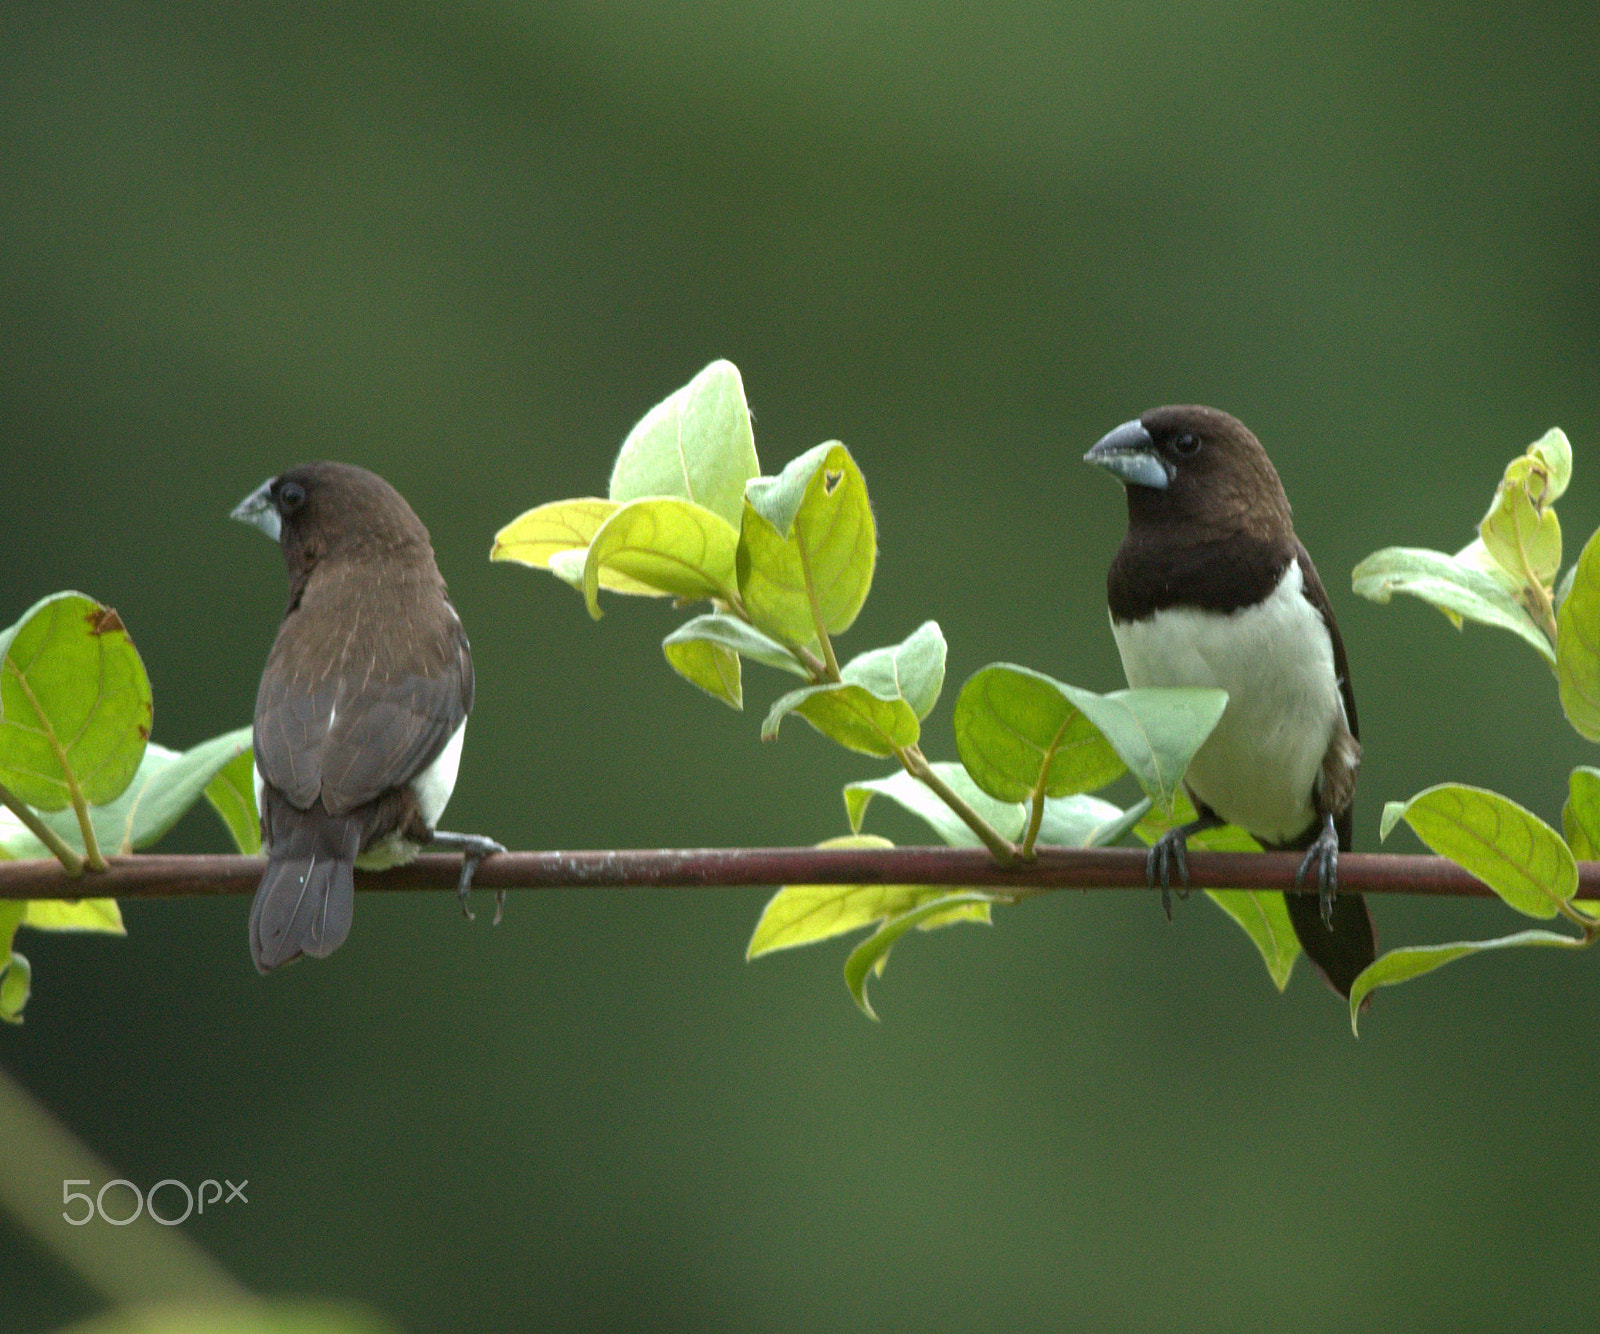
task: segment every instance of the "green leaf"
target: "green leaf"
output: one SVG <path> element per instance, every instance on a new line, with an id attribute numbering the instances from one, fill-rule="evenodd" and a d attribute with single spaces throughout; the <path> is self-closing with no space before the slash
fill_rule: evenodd
<path id="1" fill-rule="evenodd" d="M 1545 472 L 1547 484 L 1543 497 L 1543 504 L 1552 504 L 1565 492 L 1570 482 L 1572 470 L 1572 451 L 1567 437 L 1561 428 L 1552 428 L 1530 446 L 1526 452 L 1529 457 L 1537 460 Z"/>
<path id="2" fill-rule="evenodd" d="M 1207 897 L 1240 927 L 1257 950 L 1278 992 L 1286 988 L 1301 950 L 1282 892 L 1220 889 L 1205 891 Z M 1190 848 L 1210 851 L 1259 852 L 1262 846 L 1244 830 L 1230 824 L 1192 834 L 1187 844 Z M 1194 820 L 1196 813 L 1187 796 L 1181 793 L 1170 818 L 1154 809 L 1134 830 L 1143 842 L 1150 845 L 1170 828 Z"/>
<path id="3" fill-rule="evenodd" d="M 205 787 L 204 796 L 222 820 L 240 853 L 253 856 L 261 851 L 260 821 L 255 799 L 253 753 L 247 748 L 223 766 Z"/>
<path id="4" fill-rule="evenodd" d="M 874 1020 L 879 1019 L 866 996 L 866 986 L 869 973 L 881 974 L 891 948 L 907 931 L 966 907 L 986 906 L 998 896 L 979 890 L 959 890 L 944 893 L 886 921 L 873 935 L 852 950 L 845 963 L 845 980 L 853 999 L 865 1015 Z"/>
<path id="5" fill-rule="evenodd" d="M 588 547 L 596 531 L 621 507 L 616 501 L 585 497 L 548 503 L 527 511 L 498 531 L 490 555 L 491 561 L 509 561 L 548 570 L 581 593 Z M 661 596 L 659 590 L 607 565 L 599 570 L 599 587 L 628 595 Z"/>
<path id="6" fill-rule="evenodd" d="M 799 714 L 821 733 L 852 751 L 885 758 L 902 748 L 915 744 L 920 734 L 920 724 L 911 706 L 901 699 L 882 699 L 860 684 L 830 683 L 793 690 L 774 702 L 761 728 L 762 740 L 776 739 L 783 718 L 792 712 Z"/>
<path id="7" fill-rule="evenodd" d="M 937 623 L 929 619 L 898 645 L 866 650 L 841 667 L 840 675 L 844 682 L 863 686 L 881 699 L 901 698 L 909 705 L 919 721 L 932 711 L 942 688 L 946 657 L 946 642 Z"/>
<path id="8" fill-rule="evenodd" d="M 671 498 L 637 500 L 624 505 L 601 526 L 587 550 L 583 570 L 583 591 L 592 618 L 601 617 L 598 599 L 601 569 L 610 567 L 663 597 L 731 599 L 738 534 L 722 517 L 689 501 Z"/>
<path id="9" fill-rule="evenodd" d="M 1396 591 L 1416 596 L 1441 610 L 1459 630 L 1461 617 L 1510 631 L 1528 643 L 1550 662 L 1555 663 L 1555 649 L 1504 583 L 1471 562 L 1428 549 L 1389 547 L 1372 554 L 1356 566 L 1351 579 L 1355 593 L 1385 605 Z"/>
<path id="10" fill-rule="evenodd" d="M 1149 846 L 1170 829 L 1193 821 L 1198 815 L 1185 793 L 1180 793 L 1170 814 L 1153 807 L 1133 830 L 1141 841 Z M 1261 844 L 1244 830 L 1232 825 L 1222 826 L 1198 832 L 1189 839 L 1189 847 L 1212 851 L 1245 852 L 1258 852 L 1263 850 Z"/>
<path id="11" fill-rule="evenodd" d="M 1358 1018 L 1362 1004 L 1370 993 L 1379 987 L 1392 986 L 1414 979 L 1461 958 L 1494 950 L 1521 947 L 1537 947 L 1582 948 L 1586 942 L 1582 939 L 1548 931 L 1533 929 L 1496 939 L 1432 945 L 1401 947 L 1386 953 L 1371 964 L 1355 979 L 1351 989 L 1350 1004 L 1352 1030 L 1358 1034 Z"/>
<path id="12" fill-rule="evenodd" d="M 805 669 L 786 647 L 735 616 L 720 612 L 699 615 L 686 622 L 665 638 L 663 647 L 698 640 L 717 645 L 729 651 L 795 675 L 806 676 Z"/>
<path id="13" fill-rule="evenodd" d="M 946 645 L 937 623 L 928 620 L 900 645 L 866 651 L 840 668 L 841 682 L 802 687 L 779 698 L 771 707 L 762 728 L 762 740 L 776 738 L 783 717 L 796 711 L 819 731 L 849 749 L 884 758 L 918 741 L 921 719 L 933 706 L 942 685 Z"/>
<path id="14" fill-rule="evenodd" d="M 35 900 L 26 902 L 22 925 L 35 929 L 63 932 L 85 932 L 118 935 L 127 935 L 117 901 L 113 899 L 85 899 L 76 901 L 62 900 Z"/>
<path id="15" fill-rule="evenodd" d="M 737 553 L 737 578 L 744 609 L 758 628 L 785 642 L 805 645 L 816 641 L 818 622 L 829 636 L 843 632 L 854 621 L 870 589 L 876 556 L 876 533 L 865 481 L 847 449 L 835 441 L 815 447 L 790 463 L 777 478 L 758 478 L 748 483 Z"/>
<path id="16" fill-rule="evenodd" d="M 1152 799 L 1145 797 L 1124 811 L 1101 799 L 1084 794 L 1058 799 L 1047 799 L 1039 839 L 1039 843 L 1067 846 L 1102 847 L 1115 845 L 1134 830 L 1153 807 Z M 1081 835 L 1075 833 L 1080 818 L 1091 822 Z"/>
<path id="17" fill-rule="evenodd" d="M 1062 684 L 1037 671 L 1007 664 L 993 664 L 978 671 L 963 685 L 955 706 L 953 722 L 958 753 L 979 788 L 1000 801 L 1028 801 L 1041 786 L 1053 798 L 1099 788 L 1123 773 L 1125 764 L 1099 729 L 1066 695 Z"/>
<path id="18" fill-rule="evenodd" d="M 107 898 L 74 902 L 53 900 L 31 901 L 0 900 L 0 1021 L 19 1023 L 31 990 L 31 967 L 28 960 L 13 948 L 17 928 L 23 925 L 46 930 L 77 931 L 99 931 L 114 934 L 125 934 L 116 902 Z"/>
<path id="19" fill-rule="evenodd" d="M 1227 692 L 1212 688 L 1149 688 L 1122 690 L 1103 695 L 1056 682 L 1062 692 L 1102 734 L 1153 801 L 1165 810 L 1171 810 L 1190 760 L 1211 733 L 1227 705 Z"/>
<path id="20" fill-rule="evenodd" d="M 1557 583 L 1554 589 L 1552 597 L 1554 607 L 1558 612 L 1564 604 L 1574 582 L 1577 572 L 1577 563 L 1574 562 Z"/>
<path id="21" fill-rule="evenodd" d="M 1553 509 L 1547 508 L 1544 499 L 1550 482 L 1541 464 L 1526 455 L 1511 462 L 1479 527 L 1479 537 L 1490 556 L 1520 584 L 1530 579 L 1547 586 L 1560 569 L 1562 542 L 1559 522 Z"/>
<path id="22" fill-rule="evenodd" d="M 922 820 L 946 843 L 953 846 L 981 846 L 981 840 L 929 787 L 901 769 L 882 778 L 856 781 L 844 786 L 844 798 L 852 831 L 859 832 L 867 809 L 874 796 L 880 794 Z M 1013 841 L 1021 835 L 1025 825 L 1025 809 L 1015 802 L 998 802 L 977 788 L 960 764 L 936 761 L 930 767 L 1003 837 Z"/>
<path id="23" fill-rule="evenodd" d="M 1571 725 L 1586 739 L 1600 742 L 1600 532 L 1595 533 L 1586 544 L 1576 564 L 1569 590 L 1558 611 L 1556 659 L 1560 702 Z"/>
<path id="24" fill-rule="evenodd" d="M 1290 919 L 1283 893 L 1274 891 L 1208 890 L 1206 895 L 1241 928 L 1257 949 L 1277 990 L 1281 993 L 1287 986 L 1301 950 Z"/>
<path id="25" fill-rule="evenodd" d="M 1402 817 L 1431 850 L 1452 860 L 1488 885 L 1511 907 L 1533 918 L 1553 918 L 1577 891 L 1578 875 L 1572 852 L 1554 829 L 1520 805 L 1492 791 L 1460 784 L 1442 784 L 1425 790 L 1407 801 L 1386 803 L 1379 836 L 1384 839 Z"/>
<path id="26" fill-rule="evenodd" d="M 1563 833 L 1575 858 L 1579 860 L 1594 860 L 1600 857 L 1600 769 L 1581 766 L 1573 770 L 1569 778 L 1569 796 L 1562 813 Z"/>
<path id="27" fill-rule="evenodd" d="M 363 1307 L 341 1302 L 310 1299 L 223 1299 L 213 1295 L 219 1288 L 209 1257 L 202 1256 L 203 1268 L 181 1254 L 163 1257 L 162 1286 L 177 1294 L 152 1307 L 141 1303 L 110 1306 L 103 1313 L 72 1324 L 70 1334 L 398 1334 L 398 1327 Z M 160 1255 L 153 1244 L 144 1242 L 145 1253 L 153 1259 Z M 163 1196 L 158 1207 L 165 1207 L 170 1196 Z M 154 1286 L 155 1279 L 145 1279 L 146 1288 Z"/>
<path id="28" fill-rule="evenodd" d="M 151 845 L 169 830 L 229 763 L 250 755 L 251 728 L 245 727 L 212 739 L 182 754 L 153 743 L 147 746 L 135 776 L 113 802 L 88 808 L 98 844 L 107 855 L 125 853 Z M 49 853 L 10 811 L 0 810 L 0 858 L 45 857 Z M 81 830 L 73 811 L 40 812 L 40 818 L 76 850 L 83 850 Z"/>
<path id="29" fill-rule="evenodd" d="M 490 555 L 491 561 L 509 561 L 537 568 L 547 568 L 551 557 L 559 552 L 586 548 L 602 525 L 620 506 L 619 502 L 595 497 L 580 497 L 546 503 L 526 511 L 496 532 Z"/>
<path id="30" fill-rule="evenodd" d="M 690 639 L 676 640 L 670 635 L 662 644 L 664 654 L 671 666 L 689 682 L 737 710 L 742 710 L 742 675 L 739 655 L 706 639 Z"/>
<path id="31" fill-rule="evenodd" d="M 695 378 L 651 409 L 626 437 L 615 462 L 607 493 L 613 501 L 624 502 L 656 497 L 678 497 L 718 514 L 733 528 L 741 522 L 746 482 L 759 474 L 751 420 L 739 371 L 730 361 L 718 360 L 705 367 Z"/>
<path id="32" fill-rule="evenodd" d="M 1524 582 L 1503 567 L 1487 548 L 1481 538 L 1475 538 L 1449 558 L 1460 566 L 1487 575 L 1497 583 L 1515 602 Z M 1445 608 L 1439 608 L 1456 628 L 1461 629 L 1464 623 L 1463 618 L 1455 612 Z"/>
<path id="33" fill-rule="evenodd" d="M 859 885 L 792 885 L 781 888 L 767 903 L 746 950 L 747 960 L 780 950 L 801 946 L 855 931 L 949 895 L 949 886 L 863 884 Z M 922 921 L 923 930 L 963 921 L 990 922 L 990 896 L 985 896 L 982 902 L 956 905 L 949 916 Z M 890 841 L 876 836 L 856 834 L 827 840 L 819 848 L 886 848 L 894 846 Z"/>
<path id="34" fill-rule="evenodd" d="M 925 822 L 947 845 L 968 847 L 983 846 L 976 834 L 927 786 L 902 770 L 880 778 L 853 782 L 844 787 L 844 797 L 851 828 L 859 833 L 867 808 L 875 795 L 882 795 Z M 1140 811 L 1125 812 L 1109 802 L 1082 794 L 1046 801 L 1039 842 L 1056 846 L 1093 847 L 1116 841 L 1138 820 Z M 997 801 L 977 787 L 961 764 L 937 761 L 930 766 L 975 812 L 1010 842 L 1018 839 L 1027 825 L 1027 807 L 1021 803 Z"/>
<path id="35" fill-rule="evenodd" d="M 16 931 L 25 914 L 26 904 L 19 901 L 0 900 L 0 1021 L 19 1023 L 31 989 L 31 968 L 26 958 L 12 949 Z"/>
<path id="36" fill-rule="evenodd" d="M 31 967 L 26 957 L 16 951 L 7 951 L 0 959 L 0 1021 L 22 1023 L 22 1012 L 31 994 Z"/>
<path id="37" fill-rule="evenodd" d="M 81 594 L 64 591 L 42 599 L 0 636 L 0 780 L 22 800 L 42 813 L 68 807 L 74 782 L 88 804 L 108 803 L 125 788 L 140 764 L 152 722 L 151 690 L 143 664 L 115 611 Z"/>

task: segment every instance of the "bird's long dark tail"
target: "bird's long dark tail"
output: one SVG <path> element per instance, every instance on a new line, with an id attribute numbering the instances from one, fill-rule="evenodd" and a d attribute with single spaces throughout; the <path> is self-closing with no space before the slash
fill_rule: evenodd
<path id="1" fill-rule="evenodd" d="M 1374 927 L 1363 896 L 1355 893 L 1340 893 L 1332 905 L 1332 927 L 1323 921 L 1317 892 L 1284 894 L 1289 916 L 1302 949 L 1338 993 L 1348 999 L 1355 978 L 1375 959 L 1376 947 Z"/>
<path id="2" fill-rule="evenodd" d="M 319 807 L 303 813 L 275 802 L 270 860 L 257 891 L 250 916 L 251 949 L 257 969 L 263 974 L 302 955 L 325 957 L 338 948 L 348 936 L 353 913 L 353 862 L 360 849 L 361 826 L 358 820 L 330 816 Z"/>

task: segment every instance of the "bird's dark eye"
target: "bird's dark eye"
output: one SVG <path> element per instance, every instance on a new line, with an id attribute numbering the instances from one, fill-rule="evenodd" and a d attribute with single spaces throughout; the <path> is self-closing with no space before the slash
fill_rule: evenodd
<path id="1" fill-rule="evenodd" d="M 1173 441 L 1174 452 L 1183 457 L 1191 457 L 1199 451 L 1201 442 L 1199 437 L 1195 434 L 1186 432 L 1179 435 Z"/>
<path id="2" fill-rule="evenodd" d="M 278 490 L 277 499 L 280 511 L 285 514 L 295 512 L 305 501 L 305 490 L 300 484 L 290 481 L 282 484 Z"/>

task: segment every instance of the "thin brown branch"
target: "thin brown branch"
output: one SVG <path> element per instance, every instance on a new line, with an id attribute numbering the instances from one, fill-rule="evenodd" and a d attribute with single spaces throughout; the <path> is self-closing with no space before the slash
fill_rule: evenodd
<path id="1" fill-rule="evenodd" d="M 482 889 L 623 888 L 697 888 L 815 883 L 894 883 L 987 886 L 1022 896 L 1063 889 L 1145 889 L 1145 852 L 1141 849 L 1038 849 L 1036 861 L 1002 869 L 983 849 L 900 847 L 883 849 L 745 848 L 514 852 L 491 856 L 480 865 L 474 883 Z M 0 899 L 155 898 L 188 895 L 253 893 L 264 864 L 261 859 L 238 856 L 135 855 L 112 858 L 108 870 L 71 878 L 54 860 L 0 861 Z M 1492 892 L 1456 865 L 1438 857 L 1347 853 L 1339 858 L 1339 886 L 1345 891 L 1482 897 Z M 1222 853 L 1195 850 L 1187 857 L 1193 888 L 1287 889 L 1291 888 L 1300 853 Z M 357 873 L 356 887 L 363 890 L 454 890 L 461 863 L 455 854 L 424 854 L 407 866 L 383 872 Z M 1600 862 L 1580 862 L 1580 899 L 1600 899 Z"/>

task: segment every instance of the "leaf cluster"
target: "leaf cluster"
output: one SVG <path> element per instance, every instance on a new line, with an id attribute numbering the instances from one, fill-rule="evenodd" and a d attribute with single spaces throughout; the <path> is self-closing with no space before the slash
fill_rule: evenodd
<path id="1" fill-rule="evenodd" d="M 181 753 L 150 742 L 153 708 L 151 686 L 140 656 L 117 612 L 91 598 L 69 590 L 43 598 L 0 634 L 0 860 L 55 856 L 72 875 L 105 869 L 105 857 L 148 846 L 162 836 L 202 794 L 217 809 L 241 851 L 254 852 L 259 845 L 251 771 L 250 728 L 229 732 Z M 13 948 L 16 928 L 124 932 L 116 901 L 88 897 L 75 901 L 0 901 L 0 1019 L 18 1023 L 32 986 L 28 959 Z"/>
<path id="2" fill-rule="evenodd" d="M 1554 504 L 1566 490 L 1573 474 L 1570 444 L 1562 431 L 1553 428 L 1507 465 L 1474 539 L 1453 555 L 1417 548 L 1385 548 L 1362 561 L 1353 572 L 1354 591 L 1382 604 L 1401 591 L 1436 606 L 1459 630 L 1466 619 L 1510 631 L 1534 649 L 1557 675 L 1560 702 L 1569 722 L 1586 740 L 1600 740 L 1600 532 L 1591 537 L 1577 560 L 1562 576 L 1562 533 Z M 1561 832 L 1501 793 L 1449 782 L 1385 805 L 1379 834 L 1385 839 L 1403 819 L 1430 849 L 1469 870 L 1519 913 L 1538 919 L 1564 918 L 1579 934 L 1528 930 L 1495 939 L 1398 948 L 1383 955 L 1357 978 L 1350 997 L 1353 1027 L 1362 1004 L 1374 989 L 1414 979 L 1460 958 L 1513 946 L 1585 948 L 1600 934 L 1600 905 L 1577 900 L 1577 859 L 1594 859 L 1600 846 L 1600 769 L 1581 765 L 1571 773 Z"/>
<path id="3" fill-rule="evenodd" d="M 1172 815 L 1189 759 L 1210 733 L 1227 702 L 1221 690 L 1123 690 L 1101 695 L 1010 663 L 991 664 L 963 683 L 953 712 L 959 762 L 931 762 L 920 749 L 922 727 L 943 690 L 947 645 L 937 622 L 927 620 L 898 643 L 866 649 L 841 662 L 834 642 L 853 625 L 871 588 L 877 557 L 877 530 L 864 475 L 848 448 L 835 440 L 814 446 L 772 475 L 761 474 L 742 381 L 733 364 L 718 360 L 646 414 L 622 444 L 606 495 L 545 503 L 513 519 L 497 534 L 490 557 L 547 570 L 583 594 L 592 616 L 600 616 L 600 591 L 711 604 L 664 637 L 663 654 L 679 675 L 734 709 L 742 708 L 745 659 L 799 677 L 801 683 L 774 698 L 761 724 L 762 739 L 775 739 L 791 714 L 849 751 L 899 762 L 897 772 L 847 785 L 848 845 L 875 846 L 884 842 L 860 831 L 868 805 L 879 795 L 911 812 L 949 845 L 985 846 L 1002 865 L 1029 860 L 1039 842 L 1088 848 L 1118 841 L 1153 809 Z M 891 947 L 907 930 L 991 920 L 991 907 L 1008 896 L 991 889 L 873 885 L 783 887 L 768 903 L 749 944 L 748 958 L 873 927 L 848 958 L 845 978 L 857 1003 L 870 1016 L 866 979 L 881 972 Z M 1130 771 L 1147 795 L 1129 810 L 1090 794 Z M 1288 977 L 1281 938 L 1264 954 L 1278 979 Z M 1234 919 L 1261 917 L 1252 907 Z"/>

